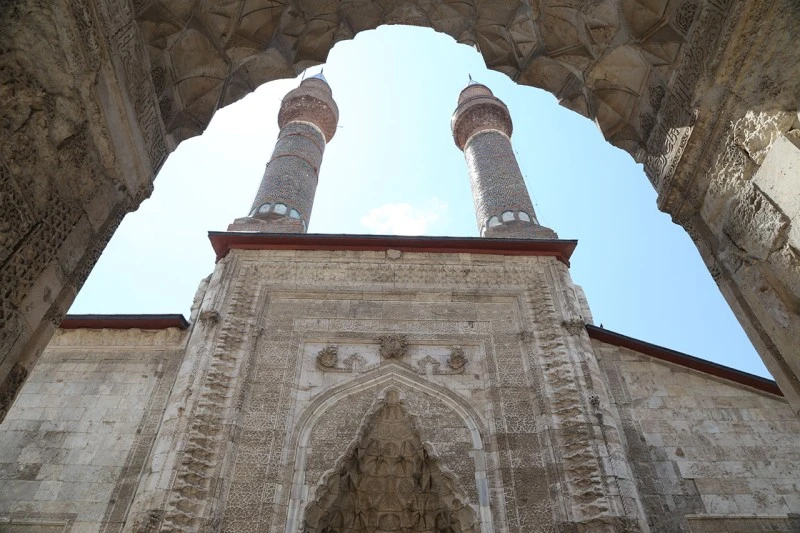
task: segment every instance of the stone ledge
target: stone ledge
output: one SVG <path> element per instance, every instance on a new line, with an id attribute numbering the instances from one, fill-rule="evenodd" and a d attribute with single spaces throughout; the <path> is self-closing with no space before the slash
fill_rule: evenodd
<path id="1" fill-rule="evenodd" d="M 629 349 L 655 358 L 750 387 L 777 396 L 784 396 L 775 381 L 712 362 L 624 335 L 604 328 L 586 324 L 586 329 L 590 338 L 608 344 Z"/>
<path id="2" fill-rule="evenodd" d="M 233 249 L 276 250 L 342 250 L 363 251 L 396 250 L 403 252 L 442 253 L 464 253 L 506 255 L 553 256 L 568 266 L 570 258 L 577 244 L 577 240 L 549 239 L 518 239 L 462 237 L 441 237 L 370 235 L 295 234 L 225 232 L 215 232 L 211 231 L 209 238 L 216 253 L 217 261 L 223 258 Z"/>
<path id="3" fill-rule="evenodd" d="M 128 315 L 116 314 L 110 315 L 94 314 L 86 315 L 66 315 L 59 325 L 59 329 L 131 329 L 135 328 L 152 330 L 157 329 L 164 329 L 174 327 L 184 330 L 188 329 L 189 324 L 181 314 L 144 314 Z"/>

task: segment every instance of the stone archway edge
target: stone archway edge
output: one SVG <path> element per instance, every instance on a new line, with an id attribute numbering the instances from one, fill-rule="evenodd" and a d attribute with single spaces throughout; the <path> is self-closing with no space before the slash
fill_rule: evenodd
<path id="1" fill-rule="evenodd" d="M 288 450 L 294 450 L 294 471 L 290 490 L 288 518 L 286 525 L 286 532 L 298 530 L 303 508 L 307 495 L 305 489 L 305 464 L 309 438 L 314 425 L 325 412 L 346 396 L 365 390 L 376 388 L 382 390 L 397 384 L 416 389 L 437 398 L 455 412 L 462 419 L 469 429 L 473 444 L 473 459 L 475 463 L 476 477 L 479 499 L 478 506 L 482 533 L 486 533 L 494 531 L 489 498 L 484 441 L 486 431 L 480 417 L 467 402 L 440 386 L 430 383 L 425 383 L 405 369 L 396 365 L 390 365 L 378 368 L 322 394 L 311 403 L 301 416 L 291 437 Z"/>
<path id="2" fill-rule="evenodd" d="M 216 110 L 237 100 L 269 80 L 293 76 L 306 67 L 323 62 L 334 43 L 385 23 L 426 25 L 480 49 L 488 66 L 523 84 L 548 89 L 565 106 L 596 121 L 607 140 L 641 162 L 659 197 L 658 206 L 689 232 L 726 299 L 796 411 L 800 413 L 800 274 L 798 215 L 792 206 L 797 192 L 786 176 L 795 175 L 800 153 L 796 95 L 800 84 L 800 53 L 793 40 L 800 24 L 791 0 L 734 2 L 730 0 L 607 0 L 570 7 L 549 0 L 535 5 L 501 0 L 457 10 L 448 4 L 383 6 L 342 3 L 331 9 L 322 4 L 243 10 L 237 2 L 220 11 L 209 6 L 121 0 L 56 1 L 45 5 L 21 0 L 2 12 L 4 87 L 12 88 L 14 106 L 2 106 L 4 143 L 0 150 L 0 185 L 9 207 L 2 212 L 10 229 L 3 237 L 0 313 L 0 414 L 4 413 L 122 218 L 151 193 L 153 176 L 180 141 L 203 131 Z"/>

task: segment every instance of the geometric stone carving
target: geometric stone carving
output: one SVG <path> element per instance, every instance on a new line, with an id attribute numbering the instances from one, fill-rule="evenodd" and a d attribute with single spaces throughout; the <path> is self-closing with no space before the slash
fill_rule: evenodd
<path id="1" fill-rule="evenodd" d="M 215 310 L 211 309 L 207 309 L 200 312 L 199 317 L 200 320 L 209 324 L 214 325 L 218 323 L 220 319 L 220 314 Z"/>
<path id="2" fill-rule="evenodd" d="M 396 531 L 465 533 L 478 531 L 475 514 L 456 491 L 456 481 L 453 476 L 443 472 L 438 461 L 423 443 L 411 417 L 401 402 L 397 391 L 391 390 L 386 393 L 386 400 L 368 420 L 357 441 L 339 461 L 316 492 L 316 500 L 307 507 L 302 531 L 309 533 L 364 533 L 376 531 L 392 532 Z"/>

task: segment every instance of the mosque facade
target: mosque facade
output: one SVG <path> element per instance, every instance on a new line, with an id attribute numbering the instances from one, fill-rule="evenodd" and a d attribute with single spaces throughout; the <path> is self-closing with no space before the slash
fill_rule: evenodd
<path id="1" fill-rule="evenodd" d="M 212 274 L 200 284 L 189 321 L 178 315 L 68 315 L 23 386 L 0 429 L 0 528 L 12 531 L 116 532 L 185 531 L 348 533 L 585 532 L 790 532 L 800 530 L 800 422 L 774 382 L 594 326 L 586 298 L 569 274 L 570 257 L 577 244 L 540 225 L 511 146 L 512 123 L 508 108 L 484 85 L 472 82 L 460 93 L 452 121 L 453 141 L 465 153 L 480 238 L 307 234 L 325 145 L 335 136 L 339 110 L 322 75 L 304 79 L 282 102 L 278 140 L 248 215 L 209 235 L 218 259 Z"/>

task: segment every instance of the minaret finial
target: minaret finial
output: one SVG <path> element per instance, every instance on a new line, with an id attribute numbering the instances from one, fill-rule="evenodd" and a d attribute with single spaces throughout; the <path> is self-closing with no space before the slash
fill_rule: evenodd
<path id="1" fill-rule="evenodd" d="M 310 219 L 324 148 L 335 134 L 338 120 L 338 110 L 329 86 L 321 73 L 301 80 L 300 86 L 290 92 L 283 98 L 278 117 L 280 132 L 271 159 L 267 165 L 259 188 L 248 217 L 238 219 L 228 227 L 228 231 L 254 231 L 276 233 L 305 233 Z"/>
<path id="2" fill-rule="evenodd" d="M 529 194 L 512 148 L 510 138 L 513 128 L 508 108 L 485 85 L 475 82 L 470 75 L 470 83 L 459 95 L 458 106 L 453 115 L 451 124 L 454 140 L 459 148 L 463 150 L 467 161 L 476 214 L 481 236 L 503 238 L 542 239 L 553 239 L 558 237 L 551 229 L 541 226 L 537 221 Z"/>
<path id="3" fill-rule="evenodd" d="M 324 68 L 325 67 L 321 68 L 319 72 L 310 78 L 319 79 L 327 83 L 327 81 L 323 73 L 324 73 Z"/>

